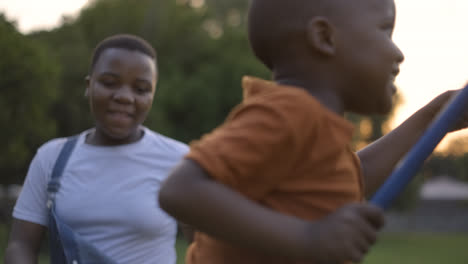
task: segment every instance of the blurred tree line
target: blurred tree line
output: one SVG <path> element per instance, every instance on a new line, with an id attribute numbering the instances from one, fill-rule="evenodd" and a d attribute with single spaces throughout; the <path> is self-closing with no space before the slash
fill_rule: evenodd
<path id="1" fill-rule="evenodd" d="M 85 85 L 84 79 L 88 71 L 92 52 L 97 43 L 106 37 L 119 33 L 136 34 L 146 39 L 156 48 L 159 68 L 159 80 L 154 104 L 145 125 L 164 134 L 186 142 L 199 137 L 221 123 L 231 108 L 241 100 L 240 82 L 243 75 L 255 75 L 265 78 L 270 76 L 268 70 L 251 55 L 246 37 L 245 22 L 247 0 L 214 1 L 186 0 L 96 0 L 91 2 L 74 18 L 64 17 L 61 25 L 54 30 L 34 32 L 24 35 L 18 32 L 13 22 L 8 22 L 4 16 L 0 16 L 0 49 L 2 53 L 0 64 L 0 119 L 7 129 L 2 130 L 5 147 L 1 147 L 0 162 L 1 184 L 22 183 L 29 163 L 37 148 L 50 138 L 73 135 L 93 125 L 84 93 Z"/>
<path id="2" fill-rule="evenodd" d="M 156 95 L 152 110 L 145 124 L 150 128 L 187 143 L 222 123 L 230 109 L 241 100 L 240 80 L 243 75 L 253 75 L 269 79 L 270 72 L 254 58 L 249 49 L 245 25 L 248 0 L 133 0 L 93 0 L 74 18 L 64 17 L 61 25 L 53 30 L 33 32 L 26 35 L 19 33 L 14 24 L 0 14 L 0 120 L 6 129 L 0 131 L 4 140 L 0 149 L 0 162 L 1 184 L 21 183 L 26 173 L 28 165 L 37 148 L 49 139 L 76 134 L 93 125 L 84 94 L 84 79 L 87 73 L 91 55 L 96 44 L 104 38 L 117 33 L 127 33 L 139 35 L 149 41 L 158 51 L 159 77 Z M 387 117 L 377 116 L 366 118 L 349 114 L 348 118 L 357 125 L 356 148 L 361 147 L 379 137 L 387 131 Z M 463 161 L 456 164 L 463 167 Z"/>

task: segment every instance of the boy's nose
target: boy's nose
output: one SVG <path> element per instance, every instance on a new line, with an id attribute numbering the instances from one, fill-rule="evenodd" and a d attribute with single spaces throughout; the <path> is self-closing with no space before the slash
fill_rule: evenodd
<path id="1" fill-rule="evenodd" d="M 399 47 L 396 47 L 397 53 L 397 61 L 398 63 L 402 63 L 404 61 L 405 57 L 403 53 Z"/>

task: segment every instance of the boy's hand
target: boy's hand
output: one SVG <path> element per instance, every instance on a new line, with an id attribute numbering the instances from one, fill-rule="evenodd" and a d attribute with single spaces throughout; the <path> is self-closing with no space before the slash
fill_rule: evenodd
<path id="1" fill-rule="evenodd" d="M 318 251 L 316 262 L 326 264 L 342 264 L 349 261 L 358 263 L 362 260 L 372 245 L 376 242 L 378 230 L 384 225 L 384 220 L 383 211 L 378 207 L 368 204 L 350 204 L 339 209 L 319 222 L 318 230 L 319 238 L 319 248 L 322 249 Z"/>

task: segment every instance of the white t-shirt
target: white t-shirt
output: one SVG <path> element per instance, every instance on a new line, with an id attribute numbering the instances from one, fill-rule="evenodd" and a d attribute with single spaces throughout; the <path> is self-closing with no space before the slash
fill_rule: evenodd
<path id="1" fill-rule="evenodd" d="M 137 264 L 152 263 L 176 263 L 175 242 L 177 226 L 176 221 L 159 208 L 158 193 L 162 182 L 168 175 L 170 171 L 183 157 L 188 151 L 187 145 L 144 128 L 144 135 L 138 142 L 117 146 L 93 146 L 84 142 L 87 131 L 81 133 L 60 180 L 61 185 L 56 197 L 56 211 L 59 217 L 75 231 L 105 254 L 119 263 Z M 48 222 L 47 195 L 47 187 L 54 164 L 66 138 L 60 138 L 49 141 L 39 148 L 30 166 L 24 185 L 13 212 L 14 218 L 46 226 Z"/>

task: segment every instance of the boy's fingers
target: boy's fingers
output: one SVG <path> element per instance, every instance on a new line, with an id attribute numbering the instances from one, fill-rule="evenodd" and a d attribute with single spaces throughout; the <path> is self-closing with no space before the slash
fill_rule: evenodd
<path id="1" fill-rule="evenodd" d="M 360 263 L 368 252 L 371 246 L 376 243 L 377 237 L 377 228 L 369 220 L 368 214 L 363 220 L 362 218 L 362 223 L 356 226 L 356 230 L 359 232 L 354 236 L 353 243 L 354 248 L 352 252 L 352 258 L 349 260 L 355 263 Z M 373 217 L 375 216 L 371 216 L 371 218 Z M 375 217 L 378 218 L 380 217 Z"/>
<path id="2" fill-rule="evenodd" d="M 358 243 L 361 249 L 367 251 L 369 247 L 375 243 L 377 239 L 377 229 L 370 223 L 366 221 L 366 222 L 361 225 L 357 227 L 361 235 L 361 236 L 357 238 L 359 243 Z"/>
<path id="3" fill-rule="evenodd" d="M 365 255 L 368 251 L 371 244 L 367 239 L 367 237 L 365 236 L 356 236 L 354 239 L 354 251 L 356 255 L 357 256 L 361 256 Z M 357 260 L 352 260 L 355 261 Z"/>
<path id="4" fill-rule="evenodd" d="M 354 263 L 360 263 L 363 259 L 363 254 L 362 254 L 358 252 L 356 252 L 356 254 L 355 252 L 349 261 L 353 262 Z"/>
<path id="5" fill-rule="evenodd" d="M 365 218 L 365 219 L 369 221 L 374 228 L 379 229 L 383 227 L 385 222 L 384 214 L 382 209 L 374 205 L 369 204 L 365 204 L 367 205 L 362 206 L 360 211 L 361 213 Z"/>

